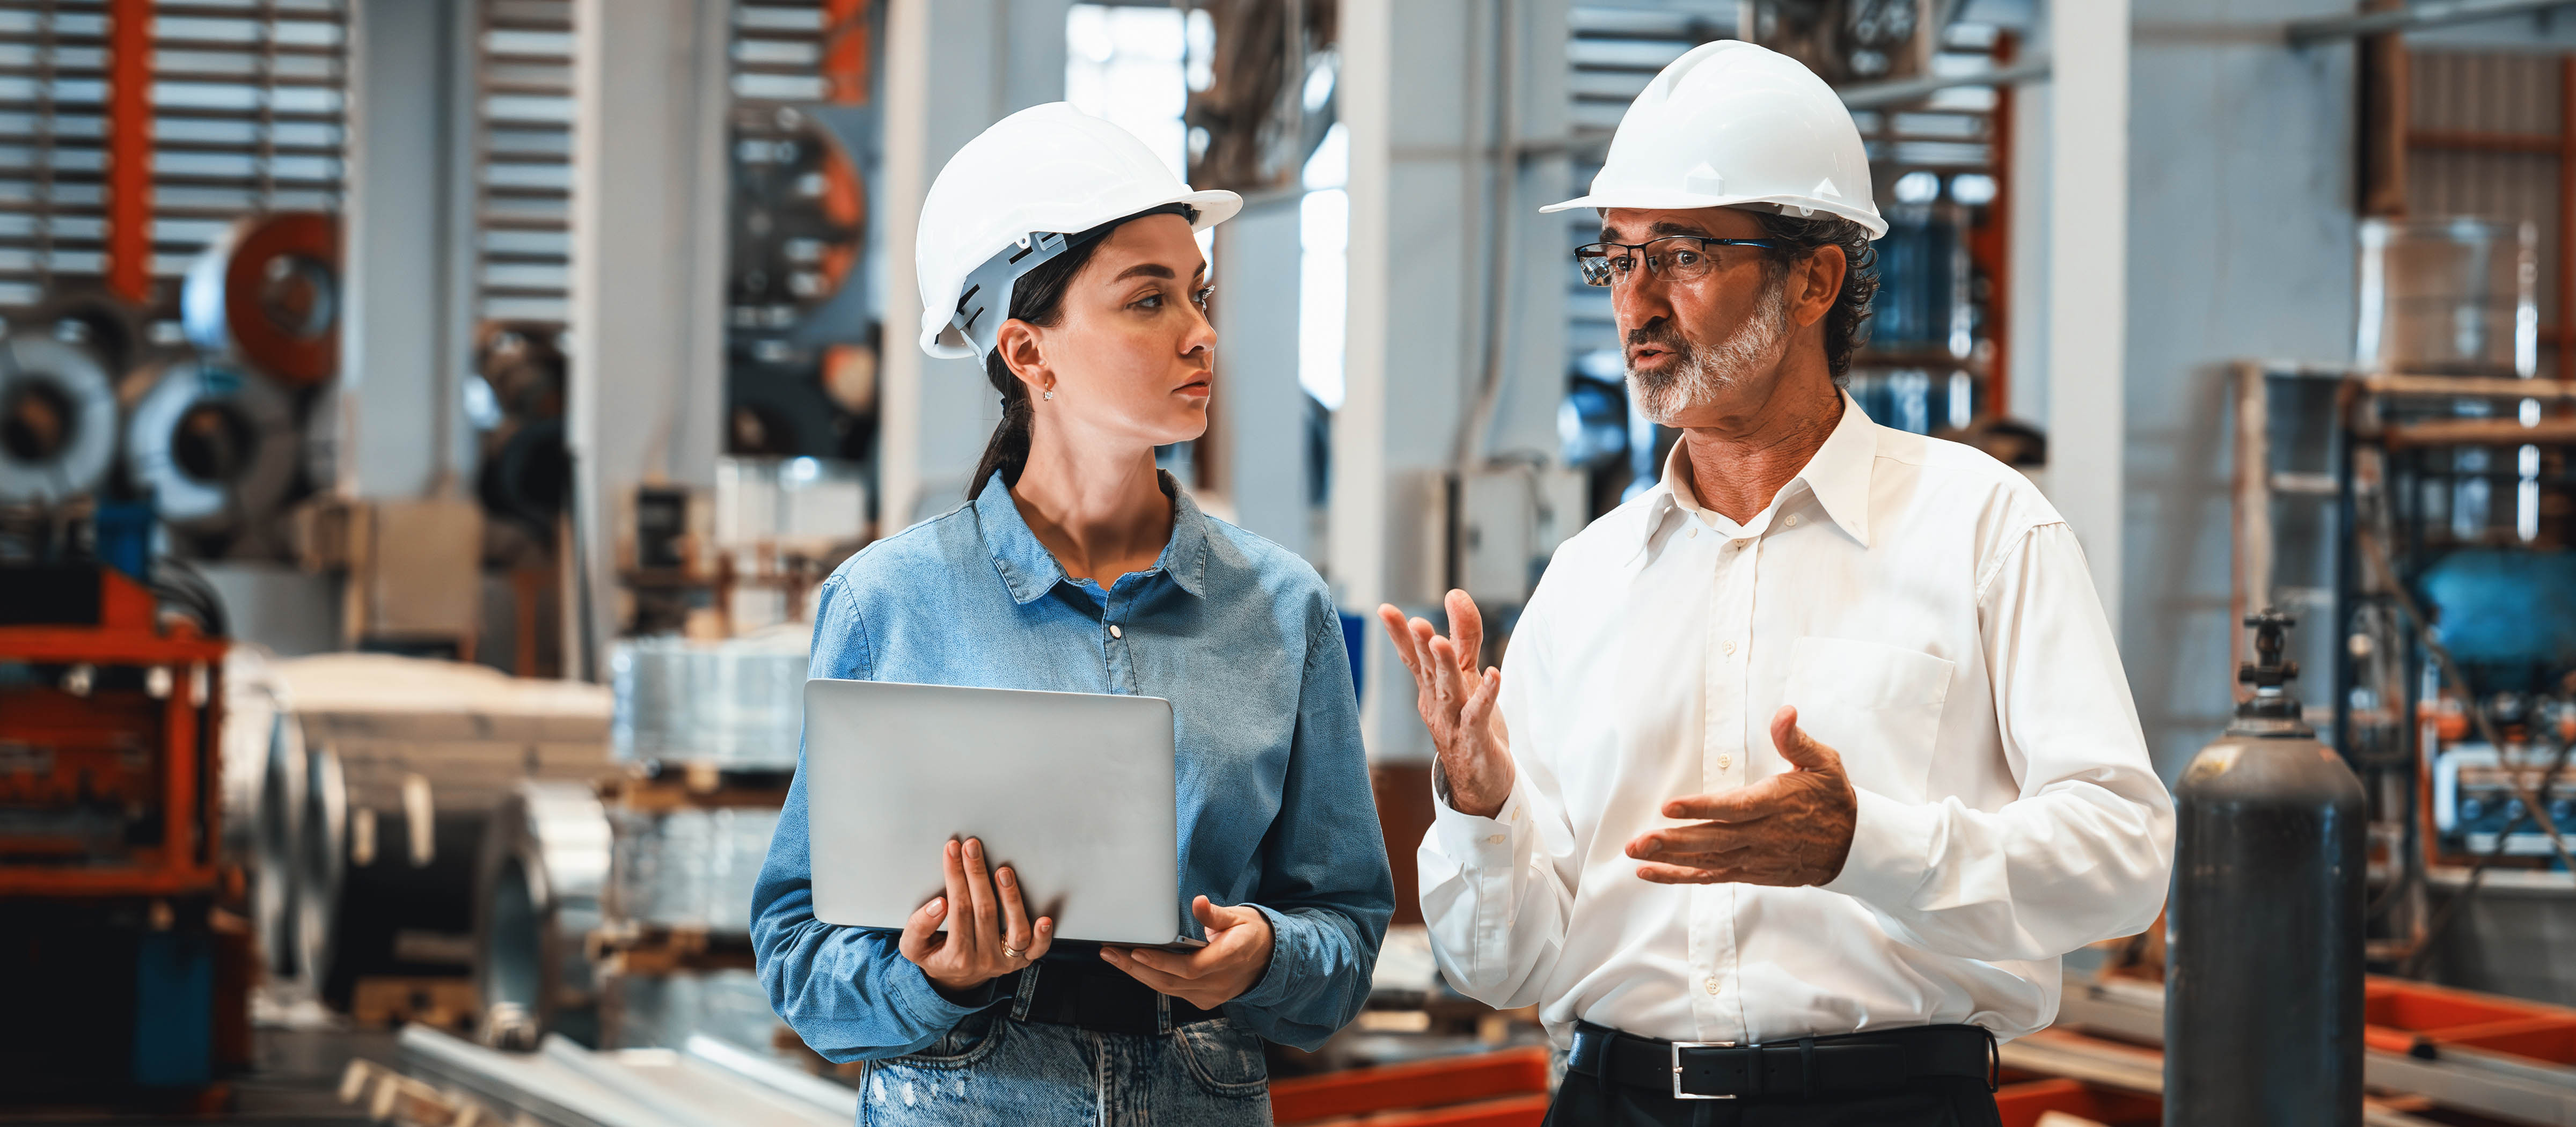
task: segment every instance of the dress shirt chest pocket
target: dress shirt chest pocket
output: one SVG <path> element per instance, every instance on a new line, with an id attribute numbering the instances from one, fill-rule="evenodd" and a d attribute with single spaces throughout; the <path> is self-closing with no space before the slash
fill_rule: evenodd
<path id="1" fill-rule="evenodd" d="M 1797 639 L 1791 645 L 1783 702 L 1798 708 L 1798 723 L 1810 736 L 1839 752 L 1854 786 L 1905 803 L 1924 803 L 1939 725 L 1955 662 L 1929 654 L 1878 643 L 1810 636 Z"/>

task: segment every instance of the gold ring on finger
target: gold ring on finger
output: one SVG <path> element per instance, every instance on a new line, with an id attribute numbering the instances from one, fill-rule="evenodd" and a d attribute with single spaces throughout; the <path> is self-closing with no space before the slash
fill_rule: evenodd
<path id="1" fill-rule="evenodd" d="M 1016 960 L 1024 957 L 1024 953 L 1017 949 L 1013 948 L 1006 944 L 1003 948 L 1006 957 Z"/>

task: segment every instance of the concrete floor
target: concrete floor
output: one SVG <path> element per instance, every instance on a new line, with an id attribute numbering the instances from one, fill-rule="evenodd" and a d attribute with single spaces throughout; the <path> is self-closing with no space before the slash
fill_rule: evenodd
<path id="1" fill-rule="evenodd" d="M 310 1028 L 290 1029 L 262 1028 L 254 1032 L 254 1065 L 249 1073 L 229 1078 L 230 1107 L 209 1117 L 145 1112 L 127 1108 L 0 1108 L 0 1123 L 10 1127 L 36 1127 L 59 1124 L 71 1127 L 221 1124 L 225 1127 L 371 1127 L 362 1109 L 340 1102 L 336 1090 L 343 1070 L 353 1056 L 391 1063 L 395 1058 L 395 1038 L 391 1032 Z"/>

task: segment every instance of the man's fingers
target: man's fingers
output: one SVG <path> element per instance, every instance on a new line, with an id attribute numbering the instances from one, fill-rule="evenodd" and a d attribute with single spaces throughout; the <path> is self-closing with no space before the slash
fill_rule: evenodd
<path id="1" fill-rule="evenodd" d="M 1382 604 L 1378 611 L 1379 618 L 1399 659 L 1419 681 L 1422 675 L 1419 658 L 1416 652 L 1414 635 L 1405 617 L 1399 609 L 1390 604 Z"/>
<path id="2" fill-rule="evenodd" d="M 1664 817 L 1739 824 L 1758 820 L 1777 812 L 1777 804 L 1787 796 L 1788 788 L 1782 781 L 1783 775 L 1732 792 L 1687 796 L 1667 801 L 1662 810 Z"/>
<path id="3" fill-rule="evenodd" d="M 1180 983 L 1192 983 L 1217 969 L 1204 957 L 1207 949 L 1203 948 L 1196 952 L 1181 952 L 1156 949 L 1139 948 L 1130 950 L 1130 957 L 1139 964 Z"/>
<path id="4" fill-rule="evenodd" d="M 1480 613 L 1471 596 L 1462 590 L 1453 589 L 1446 595 L 1445 604 L 1462 669 L 1472 673 L 1480 659 L 1483 630 Z"/>
<path id="5" fill-rule="evenodd" d="M 899 936 L 898 944 L 899 952 L 908 960 L 919 964 L 937 945 L 937 929 L 946 916 L 947 897 L 934 897 L 919 908 L 908 918 Z"/>
<path id="6" fill-rule="evenodd" d="M 1048 917 L 1040 917 L 1034 925 L 1035 937 L 1032 944 L 1024 952 L 1024 957 L 1032 963 L 1044 957 L 1051 947 L 1054 931 L 1054 921 Z"/>
<path id="7" fill-rule="evenodd" d="M 1628 844 L 1626 852 L 1632 858 L 1670 861 L 1675 863 L 1696 864 L 1695 858 L 1721 856 L 1759 845 L 1766 836 L 1763 828 L 1734 824 L 1704 824 L 1663 829 L 1639 835 Z"/>
<path id="8" fill-rule="evenodd" d="M 1651 882 L 1676 885 L 1728 883 L 1736 879 L 1730 870 L 1709 869 L 1661 863 L 1647 863 L 1639 866 L 1637 873 L 1640 878 Z"/>
<path id="9" fill-rule="evenodd" d="M 1016 872 L 1010 866 L 1003 866 L 995 872 L 1001 912 L 1001 937 L 1006 950 L 1020 952 L 1024 958 L 1035 944 L 1034 930 L 1025 907 Z"/>
<path id="10" fill-rule="evenodd" d="M 1784 706 L 1774 714 L 1771 726 L 1771 735 L 1774 747 L 1783 758 L 1800 770 L 1839 773 L 1843 768 L 1838 753 L 1815 739 L 1797 725 L 1797 711 L 1794 706 Z"/>
<path id="11" fill-rule="evenodd" d="M 1448 638 L 1434 638 L 1432 645 L 1433 658 L 1430 664 L 1438 686 L 1438 699 L 1445 711 L 1454 712 L 1461 707 L 1470 692 L 1463 679 L 1468 676 L 1456 658 L 1457 648 Z"/>
<path id="12" fill-rule="evenodd" d="M 1488 668 L 1480 678 L 1472 694 L 1461 709 L 1461 728 L 1472 731 L 1489 722 L 1498 694 L 1501 677 L 1500 669 Z"/>

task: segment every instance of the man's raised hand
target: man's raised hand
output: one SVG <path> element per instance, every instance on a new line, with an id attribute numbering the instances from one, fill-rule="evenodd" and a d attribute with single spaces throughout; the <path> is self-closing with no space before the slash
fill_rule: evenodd
<path id="1" fill-rule="evenodd" d="M 1492 817 L 1500 813 L 1516 777 L 1508 749 L 1508 736 L 1496 706 L 1502 676 L 1499 669 L 1476 669 L 1483 636 L 1481 617 L 1470 596 L 1454 589 L 1445 598 L 1453 636 L 1442 637 L 1427 619 L 1408 619 L 1393 605 L 1382 605 L 1378 612 L 1398 655 L 1416 680 L 1418 710 L 1435 741 L 1452 808 L 1472 816 Z"/>
<path id="2" fill-rule="evenodd" d="M 1732 792 L 1685 797 L 1666 802 L 1662 812 L 1668 818 L 1702 818 L 1701 823 L 1649 831 L 1628 843 L 1627 855 L 1642 862 L 1637 875 L 1648 881 L 1671 884 L 1739 883 L 1787 887 L 1823 885 L 1838 876 L 1848 855 L 1856 823 L 1856 796 L 1837 752 L 1810 737 L 1797 724 L 1796 708 L 1785 706 L 1776 712 L 1771 725 L 1773 744 L 1795 769 Z"/>

